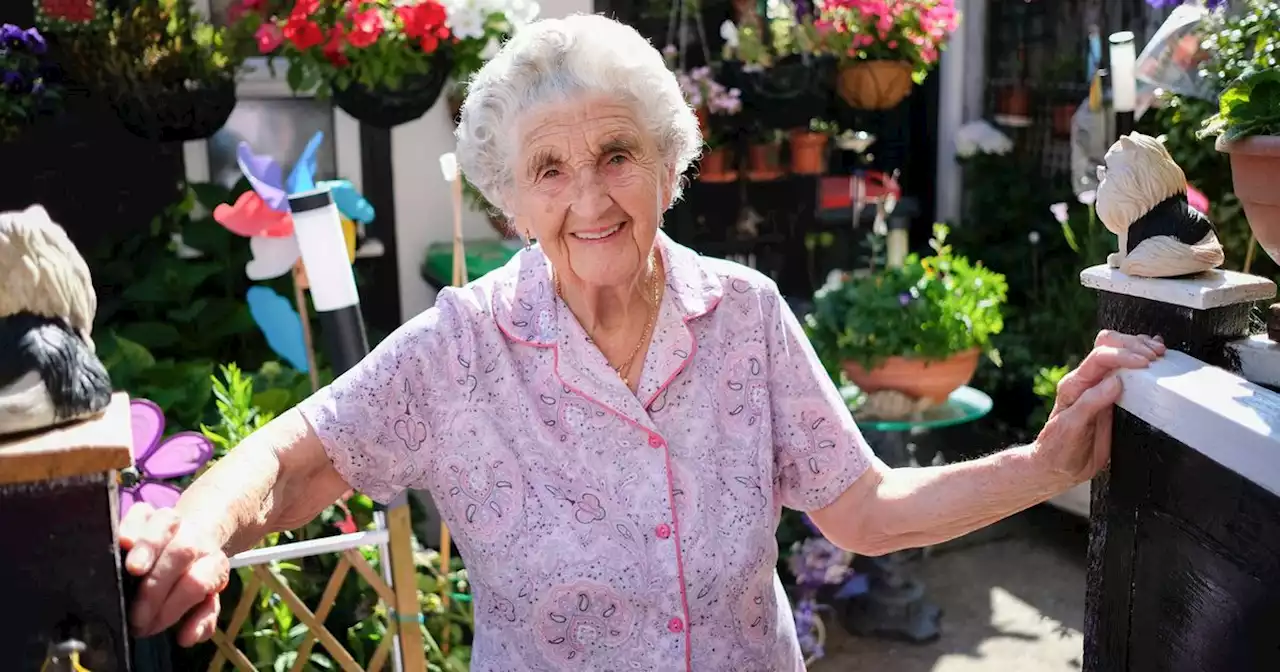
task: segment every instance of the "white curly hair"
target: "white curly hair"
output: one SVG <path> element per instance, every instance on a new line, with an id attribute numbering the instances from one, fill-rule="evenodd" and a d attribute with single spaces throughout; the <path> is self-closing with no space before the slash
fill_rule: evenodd
<path id="1" fill-rule="evenodd" d="M 456 133 L 458 162 L 463 174 L 495 208 L 512 218 L 509 195 L 514 183 L 513 162 L 517 150 L 516 121 L 520 115 L 543 104 L 560 102 L 579 95 L 606 94 L 630 105 L 643 129 L 650 133 L 671 178 L 672 203 L 680 197 L 682 174 L 699 155 L 702 139 L 696 116 L 684 97 L 674 74 L 667 66 L 660 52 L 632 27 L 601 15 L 577 14 L 561 19 L 540 19 L 521 29 L 470 81 Z"/>

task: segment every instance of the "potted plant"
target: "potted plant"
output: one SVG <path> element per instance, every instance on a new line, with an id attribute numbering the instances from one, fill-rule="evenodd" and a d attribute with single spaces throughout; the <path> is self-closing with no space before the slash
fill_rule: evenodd
<path id="1" fill-rule="evenodd" d="M 293 91 L 313 91 L 319 97 L 331 96 L 337 106 L 358 120 L 382 128 L 391 128 L 421 117 L 436 103 L 453 68 L 452 38 L 444 5 L 435 0 L 413 0 L 405 3 L 392 0 L 358 0 L 350 3 L 337 0 L 280 0 L 254 3 L 258 6 L 244 14 L 244 20 L 253 24 L 260 54 L 284 59 L 288 63 L 287 80 Z"/>
<path id="2" fill-rule="evenodd" d="M 0 28 L 0 142 L 9 142 L 18 138 L 23 128 L 34 122 L 41 115 L 51 112 L 60 98 L 46 80 L 48 64 L 45 60 L 47 46 L 43 37 L 36 28 L 23 29 L 13 24 L 3 24 Z"/>
<path id="3" fill-rule="evenodd" d="M 482 3 L 453 0 L 446 3 L 447 25 L 454 39 L 452 44 L 453 64 L 450 76 L 452 80 L 445 93 L 452 119 L 457 119 L 465 94 L 467 82 L 486 62 L 495 56 L 501 44 L 514 35 L 517 31 L 537 18 L 539 7 L 538 3 L 519 0 L 493 0 Z"/>
<path id="4" fill-rule="evenodd" d="M 1233 82 L 1221 95 L 1219 113 L 1207 119 L 1199 133 L 1199 137 L 1217 136 L 1216 148 L 1230 156 L 1234 192 L 1241 202 L 1251 229 L 1264 250 L 1280 263 L 1280 199 L 1275 184 L 1275 177 L 1280 174 L 1280 69 L 1250 69 Z"/>
<path id="5" fill-rule="evenodd" d="M 958 26 L 960 17 L 952 0 L 828 0 L 822 6 L 821 14 L 816 26 L 824 41 L 840 58 L 835 90 L 853 109 L 882 110 L 894 108 L 909 94 L 914 83 L 921 83 L 935 65 L 948 37 Z"/>
<path id="6" fill-rule="evenodd" d="M 817 119 L 812 119 L 808 127 L 791 130 L 789 134 L 790 162 L 791 172 L 800 175 L 823 175 L 826 171 L 827 149 L 830 137 L 837 134 L 838 129 L 832 123 Z"/>
<path id="7" fill-rule="evenodd" d="M 711 66 L 701 66 L 689 71 L 675 69 L 678 82 L 686 99 L 697 113 L 708 150 L 701 160 L 698 179 L 707 182 L 728 182 L 736 180 L 738 176 L 731 149 L 733 141 L 740 133 L 736 118 L 742 108 L 739 90 L 726 87 L 715 79 Z M 668 47 L 665 52 L 669 56 L 674 53 L 674 48 Z"/>
<path id="8" fill-rule="evenodd" d="M 764 25 L 767 34 L 751 25 L 739 27 L 728 21 L 721 25 L 721 35 L 725 40 L 719 77 L 727 86 L 740 90 L 746 114 L 765 127 L 783 129 L 804 128 L 814 113 L 824 113 L 829 106 L 834 82 L 834 59 L 817 38 L 812 16 L 798 16 L 783 2 L 769 10 L 774 13 Z"/>
<path id="9" fill-rule="evenodd" d="M 210 137 L 223 126 L 236 104 L 235 78 L 244 61 L 245 43 L 249 36 L 241 26 L 216 27 L 193 12 L 189 3 L 182 0 L 141 0 L 123 9 L 108 10 L 92 3 L 45 0 L 37 8 L 37 20 L 46 32 L 58 40 L 69 75 L 97 95 L 108 101 L 127 130 L 142 138 L 163 142 L 187 141 Z"/>
<path id="10" fill-rule="evenodd" d="M 770 181 L 780 178 L 784 173 L 781 160 L 781 153 L 782 143 L 785 136 L 782 131 L 774 129 L 762 129 L 753 134 L 752 140 L 748 148 L 748 178 L 752 181 Z"/>
<path id="11" fill-rule="evenodd" d="M 908 255 L 903 265 L 860 276 L 847 273 L 836 277 L 815 294 L 813 312 L 806 316 L 806 330 L 821 360 L 835 373 L 841 371 L 863 392 L 895 390 L 914 398 L 940 403 L 972 378 L 983 350 L 998 364 L 998 353 L 991 347 L 991 337 L 1003 329 L 1002 308 L 1008 291 L 1004 276 L 955 254 L 946 242 L 948 227 L 935 223 L 931 256 Z"/>

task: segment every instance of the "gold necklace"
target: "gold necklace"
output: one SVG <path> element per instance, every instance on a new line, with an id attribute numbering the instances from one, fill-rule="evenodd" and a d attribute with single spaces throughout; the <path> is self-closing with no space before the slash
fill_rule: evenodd
<path id="1" fill-rule="evenodd" d="M 662 285 L 660 278 L 660 270 L 655 267 L 651 281 L 651 305 L 645 328 L 626 361 L 620 366 L 612 367 L 627 387 L 631 388 L 631 381 L 626 373 L 630 368 L 641 348 L 648 339 L 654 324 L 660 303 L 660 293 Z M 561 279 L 559 274 L 555 274 L 554 281 L 556 294 L 563 302 Z"/>

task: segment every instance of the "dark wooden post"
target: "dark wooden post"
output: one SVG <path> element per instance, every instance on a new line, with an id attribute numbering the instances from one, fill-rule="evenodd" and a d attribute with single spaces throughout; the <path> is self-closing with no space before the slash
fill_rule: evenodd
<path id="1" fill-rule="evenodd" d="M 0 555 L 0 592 L 4 606 L 0 613 L 0 669 L 41 670 L 50 646 L 72 638 L 87 645 L 80 664 L 93 672 L 131 672 L 122 577 L 117 541 L 118 502 L 116 472 L 132 464 L 129 402 L 126 395 L 117 394 L 102 417 L 26 437 L 0 439 L 0 534 L 4 550 Z"/>
<path id="2" fill-rule="evenodd" d="M 1172 351 L 1149 369 L 1122 373 L 1125 390 L 1115 414 L 1111 468 L 1093 481 L 1084 654 L 1084 672 L 1152 671 L 1247 672 L 1280 669 L 1280 639 L 1273 630 L 1280 613 L 1280 395 L 1240 378 L 1231 343 L 1249 335 L 1255 302 L 1274 298 L 1277 287 L 1268 279 L 1222 271 L 1193 279 L 1140 279 L 1100 266 L 1083 271 L 1082 284 L 1100 291 L 1099 320 L 1101 328 L 1163 336 Z"/>

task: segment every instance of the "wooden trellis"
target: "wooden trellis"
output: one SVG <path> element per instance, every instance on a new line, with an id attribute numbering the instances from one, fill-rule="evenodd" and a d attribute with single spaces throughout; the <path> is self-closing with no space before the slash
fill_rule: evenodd
<path id="1" fill-rule="evenodd" d="M 384 669 L 389 661 L 396 672 L 426 672 L 426 663 L 412 542 L 410 512 L 406 496 L 402 494 L 386 512 L 375 512 L 375 530 L 246 551 L 230 559 L 233 568 L 250 568 L 250 574 L 225 629 L 216 631 L 211 637 L 218 650 L 209 667 L 209 672 L 220 672 L 228 663 L 238 672 L 258 672 L 249 657 L 237 648 L 235 639 L 248 618 L 261 589 L 265 587 L 281 598 L 293 614 L 308 630 L 290 672 L 304 671 L 315 645 L 320 645 L 343 672 L 374 672 Z M 333 607 L 342 586 L 352 570 L 374 591 L 389 613 L 386 633 L 375 650 L 366 667 L 361 667 L 337 637 L 325 628 L 324 623 Z M 305 604 L 280 576 L 270 568 L 270 563 L 321 555 L 327 553 L 339 553 L 339 560 L 314 610 Z M 380 550 L 382 570 L 381 576 L 360 552 L 359 548 L 377 545 Z"/>

